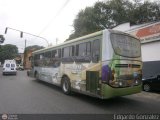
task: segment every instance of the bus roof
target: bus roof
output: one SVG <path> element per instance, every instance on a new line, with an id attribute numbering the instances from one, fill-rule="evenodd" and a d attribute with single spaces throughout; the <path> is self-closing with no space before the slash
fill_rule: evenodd
<path id="1" fill-rule="evenodd" d="M 129 34 L 127 33 L 115 30 L 109 29 L 105 29 L 103 30 L 89 34 L 84 36 L 80 37 L 67 41 L 60 44 L 48 47 L 38 50 L 34 51 L 33 54 L 38 53 L 42 53 L 40 52 L 46 51 L 53 48 L 63 46 L 61 45 L 65 45 L 78 41 L 89 38 L 102 35 L 104 31 L 109 31 L 113 33 L 118 33 L 130 35 Z M 129 36 L 131 36 L 134 37 L 131 35 Z"/>
<path id="2" fill-rule="evenodd" d="M 97 36 L 102 35 L 103 31 L 102 29 L 101 31 L 100 31 L 93 33 L 80 37 L 67 41 L 60 44 L 49 47 L 44 48 L 39 50 L 34 51 L 33 53 L 39 53 L 39 52 L 47 50 L 52 48 L 57 47 L 68 44 L 78 41 L 92 37 L 93 37 Z"/>

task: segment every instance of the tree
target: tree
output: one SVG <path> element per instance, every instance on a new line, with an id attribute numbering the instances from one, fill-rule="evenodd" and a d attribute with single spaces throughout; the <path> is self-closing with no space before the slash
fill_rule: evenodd
<path id="1" fill-rule="evenodd" d="M 1 45 L 0 50 L 0 60 L 3 64 L 4 60 L 9 59 L 14 59 L 18 53 L 18 49 L 16 45 L 7 44 L 5 45 Z"/>
<path id="2" fill-rule="evenodd" d="M 132 12 L 131 10 L 129 15 L 130 17 L 130 21 L 131 25 L 138 24 L 139 24 L 155 21 L 159 21 L 160 19 L 160 3 L 156 2 L 152 2 L 146 1 L 144 3 L 140 2 L 142 0 L 133 0 L 136 2 L 133 5 Z"/>
<path id="3" fill-rule="evenodd" d="M 38 50 L 44 48 L 43 46 L 33 45 L 34 46 L 29 46 L 25 48 L 25 51 L 32 50 L 30 49 Z"/>
<path id="4" fill-rule="evenodd" d="M 98 2 L 92 7 L 87 7 L 83 10 L 80 11 L 76 17 L 73 23 L 74 31 L 69 37 L 67 40 L 69 40 L 78 37 L 94 32 L 101 30 L 105 28 L 111 29 L 116 26 L 123 23 L 128 22 L 132 23 L 130 24 L 132 25 L 145 23 L 150 22 L 157 20 L 157 21 L 160 20 L 160 3 L 156 2 L 152 3 L 154 2 L 145 1 L 143 4 L 141 0 L 133 0 L 133 2 L 132 2 L 129 0 L 109 0 L 106 2 Z"/>

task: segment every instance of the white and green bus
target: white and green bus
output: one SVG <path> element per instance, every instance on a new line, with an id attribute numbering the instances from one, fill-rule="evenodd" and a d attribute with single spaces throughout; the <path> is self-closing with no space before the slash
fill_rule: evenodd
<path id="1" fill-rule="evenodd" d="M 44 81 L 55 85 L 60 86 L 65 94 L 70 94 L 72 91 L 104 99 L 138 93 L 141 92 L 142 67 L 141 54 L 141 49 L 140 40 L 126 33 L 121 32 L 112 30 L 106 30 L 101 31 L 81 37 L 68 41 L 58 45 L 46 48 L 36 51 L 32 53 L 33 57 L 32 62 L 32 69 L 28 73 L 28 75 L 36 78 L 36 79 Z"/>

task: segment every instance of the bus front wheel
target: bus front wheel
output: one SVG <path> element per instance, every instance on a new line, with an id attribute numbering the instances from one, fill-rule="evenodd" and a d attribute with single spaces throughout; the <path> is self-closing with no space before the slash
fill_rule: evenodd
<path id="1" fill-rule="evenodd" d="M 71 92 L 71 86 L 70 81 L 68 77 L 63 77 L 62 79 L 62 83 L 61 88 L 62 86 L 63 93 L 69 95 Z"/>

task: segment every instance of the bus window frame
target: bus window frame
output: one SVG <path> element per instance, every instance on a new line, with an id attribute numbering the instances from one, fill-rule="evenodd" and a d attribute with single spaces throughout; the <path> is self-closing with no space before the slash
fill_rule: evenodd
<path id="1" fill-rule="evenodd" d="M 101 53 L 101 40 L 100 39 L 96 39 L 92 41 L 92 62 L 94 63 L 98 63 L 100 61 Z M 93 60 L 95 59 L 94 56 L 94 47 L 95 49 L 94 44 L 95 41 L 98 41 L 99 45 L 98 47 L 99 47 L 98 51 L 99 49 L 98 53 L 99 51 L 98 56 L 97 60 Z"/>
<path id="2" fill-rule="evenodd" d="M 75 62 L 79 62 L 77 63 L 81 62 L 84 63 L 88 63 L 92 61 L 92 56 L 91 58 L 92 54 L 91 41 L 86 41 L 88 42 L 84 42 L 74 45 L 76 46 L 75 51 Z M 85 44 L 83 52 L 82 51 L 80 55 L 80 45 L 82 45 Z M 90 50 L 89 54 L 87 53 L 88 49 L 87 48 L 89 42 L 90 49 L 89 52 Z"/>

